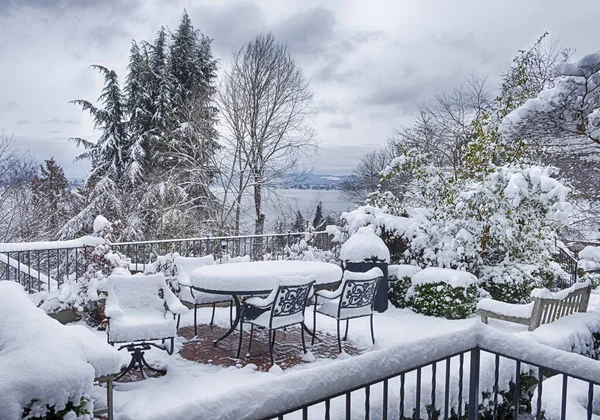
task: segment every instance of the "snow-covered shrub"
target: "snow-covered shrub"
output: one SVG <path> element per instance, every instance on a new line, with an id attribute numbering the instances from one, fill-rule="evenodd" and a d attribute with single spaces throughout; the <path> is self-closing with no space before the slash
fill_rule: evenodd
<path id="1" fill-rule="evenodd" d="M 404 276 L 399 278 L 393 277 L 389 277 L 389 282 L 390 286 L 388 292 L 388 297 L 391 304 L 398 308 L 404 308 L 408 306 L 406 299 L 406 295 L 408 291 L 411 286 L 411 277 Z"/>
<path id="2" fill-rule="evenodd" d="M 283 258 L 286 260 L 295 260 L 314 261 L 331 262 L 336 260 L 335 252 L 318 249 L 316 246 L 316 237 L 309 232 L 302 238 L 298 241 L 292 244 L 285 246 L 283 250 Z M 265 254 L 264 258 L 265 260 L 274 259 L 276 255 Z M 309 225 L 309 229 L 313 226 Z"/>
<path id="3" fill-rule="evenodd" d="M 406 294 L 406 300 L 416 312 L 431 316 L 442 317 L 449 319 L 464 319 L 475 311 L 479 293 L 478 282 L 477 278 L 470 273 L 453 270 L 434 268 L 428 268 L 414 275 L 411 280 L 412 284 Z"/>
<path id="4" fill-rule="evenodd" d="M 86 246 L 84 250 L 80 251 L 85 262 L 86 270 L 82 276 L 78 278 L 71 276 L 67 277 L 64 282 L 59 288 L 46 292 L 41 292 L 31 296 L 37 306 L 49 313 L 53 313 L 68 309 L 80 312 L 84 312 L 86 320 L 90 325 L 98 325 L 104 318 L 102 310 L 97 303 L 99 299 L 98 291 L 101 287 L 102 281 L 117 267 L 128 268 L 129 259 L 111 248 L 111 238 L 114 228 L 119 224 L 110 222 L 102 216 L 97 216 L 94 222 L 94 232 L 92 237 L 102 238 L 104 242 L 94 246 Z"/>

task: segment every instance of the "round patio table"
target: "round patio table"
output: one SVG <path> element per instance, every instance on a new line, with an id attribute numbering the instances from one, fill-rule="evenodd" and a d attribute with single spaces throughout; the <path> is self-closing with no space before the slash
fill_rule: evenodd
<path id="1" fill-rule="evenodd" d="M 314 286 L 320 288 L 335 286 L 342 279 L 342 269 L 337 264 L 312 261 L 258 261 L 250 262 L 210 265 L 199 267 L 193 270 L 189 278 L 191 288 L 198 291 L 217 294 L 229 294 L 233 297 L 236 309 L 235 319 L 230 329 L 221 337 L 212 343 L 216 344 L 234 332 L 239 323 L 241 314 L 241 308 L 239 296 L 245 296 L 266 295 L 279 286 L 283 278 L 291 276 L 314 276 L 315 280 Z"/>

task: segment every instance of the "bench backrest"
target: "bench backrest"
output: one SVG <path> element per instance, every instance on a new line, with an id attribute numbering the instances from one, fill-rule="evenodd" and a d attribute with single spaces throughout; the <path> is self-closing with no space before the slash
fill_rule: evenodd
<path id="1" fill-rule="evenodd" d="M 543 324 L 552 322 L 558 319 L 576 312 L 586 312 L 591 294 L 591 285 L 586 287 L 577 289 L 569 293 L 563 299 L 549 298 L 534 298 L 534 306 L 529 326 L 529 331 L 532 331 Z"/>

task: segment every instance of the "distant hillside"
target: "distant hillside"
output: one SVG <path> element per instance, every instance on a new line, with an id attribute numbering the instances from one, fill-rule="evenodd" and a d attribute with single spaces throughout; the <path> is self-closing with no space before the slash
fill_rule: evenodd
<path id="1" fill-rule="evenodd" d="M 290 174 L 282 184 L 280 188 L 295 189 L 331 190 L 339 190 L 344 180 L 349 177 L 346 175 L 312 174 L 303 175 L 301 178 L 296 174 Z"/>

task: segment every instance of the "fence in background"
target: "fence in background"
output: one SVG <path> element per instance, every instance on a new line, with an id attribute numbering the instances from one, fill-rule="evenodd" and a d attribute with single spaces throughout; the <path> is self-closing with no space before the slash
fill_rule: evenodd
<path id="1" fill-rule="evenodd" d="M 251 260 L 268 259 L 286 259 L 289 255 L 289 251 L 308 238 L 307 243 L 315 249 L 322 251 L 332 251 L 336 257 L 337 245 L 331 242 L 331 236 L 325 232 L 313 232 L 309 233 L 295 233 L 212 237 L 112 243 L 111 248 L 131 259 L 130 268 L 134 271 L 142 271 L 159 256 L 175 252 L 183 256 L 203 256 L 211 254 L 218 258 L 228 258 L 248 255 Z M 94 248 L 99 238 L 89 238 L 90 244 L 83 241 L 50 242 L 46 243 L 0 244 L 0 280 L 11 280 L 19 282 L 28 290 L 32 292 L 57 288 L 68 279 L 75 279 L 83 276 L 89 265 L 98 256 L 94 254 Z"/>

